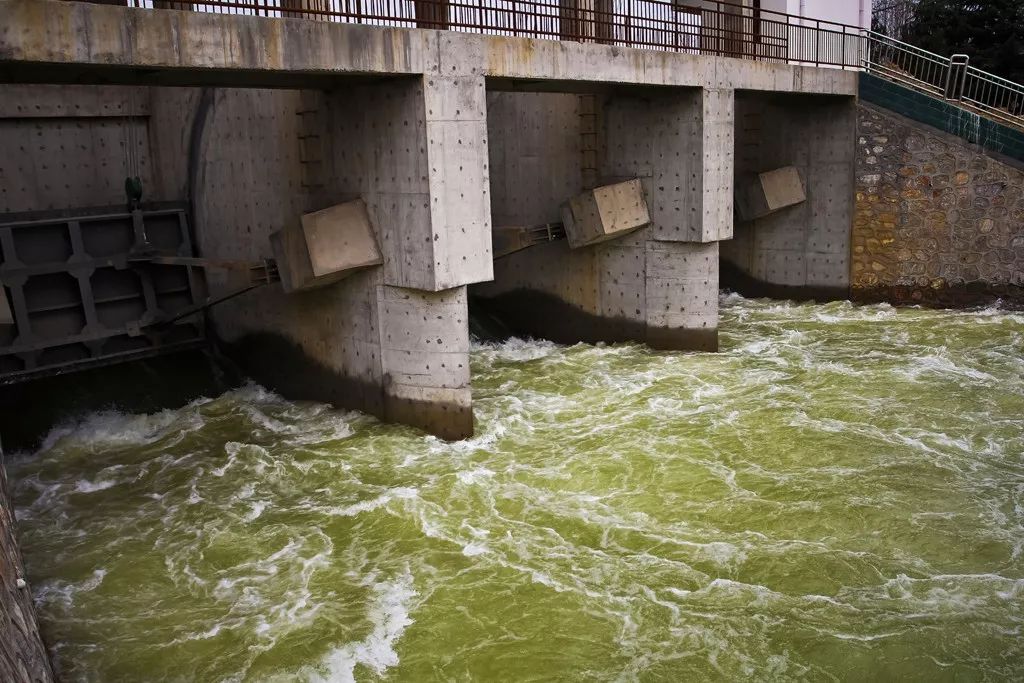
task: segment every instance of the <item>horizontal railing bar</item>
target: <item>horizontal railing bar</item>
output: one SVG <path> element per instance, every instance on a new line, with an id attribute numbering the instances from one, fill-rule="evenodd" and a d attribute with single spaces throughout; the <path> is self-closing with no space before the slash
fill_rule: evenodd
<path id="1" fill-rule="evenodd" d="M 344 0 L 286 4 L 285 0 L 212 0 L 192 3 L 185 0 L 164 0 L 158 7 L 219 14 L 333 21 L 344 23 L 425 28 L 533 38 L 578 41 L 694 54 L 726 56 L 765 61 L 859 69 L 863 35 L 861 28 L 830 20 L 807 18 L 773 10 L 753 8 L 725 0 L 705 0 L 700 8 L 687 7 L 678 0 L 608 0 L 608 7 L 574 7 L 557 1 L 527 0 Z M 154 8 L 151 0 L 126 0 L 126 4 L 142 8 Z"/>
<path id="2" fill-rule="evenodd" d="M 926 54 L 932 56 L 941 61 L 948 63 L 950 58 L 929 51 L 874 31 L 866 29 L 862 31 L 875 41 L 895 44 L 908 51 Z"/>

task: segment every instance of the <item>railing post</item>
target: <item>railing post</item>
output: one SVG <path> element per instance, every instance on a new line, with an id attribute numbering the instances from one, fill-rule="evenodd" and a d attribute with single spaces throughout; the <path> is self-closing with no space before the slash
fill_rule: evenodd
<path id="1" fill-rule="evenodd" d="M 816 67 L 820 66 L 820 21 L 816 20 L 815 39 L 815 65 Z"/>
<path id="2" fill-rule="evenodd" d="M 950 58 L 944 91 L 944 99 L 952 101 L 959 101 L 962 96 L 963 87 L 969 56 L 965 54 L 954 54 Z"/>

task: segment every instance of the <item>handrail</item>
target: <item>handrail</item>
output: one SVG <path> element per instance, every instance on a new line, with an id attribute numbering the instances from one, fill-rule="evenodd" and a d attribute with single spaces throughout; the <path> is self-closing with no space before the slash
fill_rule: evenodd
<path id="1" fill-rule="evenodd" d="M 969 56 L 961 54 L 945 57 L 873 31 L 864 31 L 867 41 L 863 66 L 867 72 L 943 99 L 1006 124 L 1024 128 L 1024 86 L 969 65 Z"/>
<path id="2" fill-rule="evenodd" d="M 643 49 L 723 56 L 762 61 L 860 70 L 864 38 L 859 27 L 738 4 L 730 0 L 605 0 L 206 0 L 198 3 L 187 0 L 119 0 L 134 7 L 324 21 L 400 27 L 440 29 L 474 33 L 605 44 Z"/>

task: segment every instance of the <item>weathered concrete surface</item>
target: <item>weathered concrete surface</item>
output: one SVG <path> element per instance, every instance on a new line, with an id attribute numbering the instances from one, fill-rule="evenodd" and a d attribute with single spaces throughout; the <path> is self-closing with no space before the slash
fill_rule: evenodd
<path id="1" fill-rule="evenodd" d="M 557 215 L 558 201 L 547 193 L 531 194 L 531 185 L 562 187 L 583 182 L 582 166 L 589 163 L 583 147 L 594 150 L 599 180 L 606 182 L 640 177 L 653 224 L 634 233 L 584 248 L 570 249 L 563 242 L 532 247 L 496 261 L 494 282 L 474 285 L 470 294 L 495 310 L 516 332 L 571 343 L 579 341 L 643 341 L 655 348 L 717 350 L 718 238 L 731 230 L 731 94 L 705 93 L 698 89 L 646 90 L 596 97 L 596 116 L 580 116 L 586 105 L 568 106 L 566 95 L 501 93 L 501 107 L 490 112 L 492 165 L 501 165 L 505 177 L 537 176 L 524 188 L 508 182 L 492 186 L 493 203 L 511 223 Z M 548 165 L 543 154 L 534 154 L 530 139 L 544 140 L 559 135 L 572 143 L 553 147 Z M 515 127 L 515 116 L 532 122 L 525 137 Z M 714 133 L 727 120 L 729 134 L 720 140 Z"/>
<path id="2" fill-rule="evenodd" d="M 718 297 L 717 293 L 718 243 L 661 242 L 650 238 L 650 227 L 626 237 L 574 250 L 564 240 L 536 246 L 495 261 L 495 281 L 472 286 L 471 293 L 481 299 L 481 305 L 498 314 L 514 332 L 564 343 L 641 341 L 657 349 L 682 350 L 717 350 Z"/>
<path id="3" fill-rule="evenodd" d="M 0 448 L 0 681 L 15 683 L 47 683 L 53 680 L 53 675 L 36 619 L 29 586 L 19 587 L 18 580 L 25 581 L 25 574 L 16 538 L 15 517 L 8 490 L 2 450 Z"/>
<path id="4" fill-rule="evenodd" d="M 783 95 L 741 92 L 736 97 L 736 173 L 739 178 L 785 166 L 795 166 L 805 183 L 806 201 L 749 222 L 737 222 L 733 239 L 722 243 L 722 284 L 746 295 L 821 300 L 849 297 L 849 273 L 850 229 L 854 202 L 853 167 L 855 125 L 855 100 L 850 97 Z"/>
<path id="5" fill-rule="evenodd" d="M 947 306 L 973 305 L 999 298 L 1016 305 L 1024 305 L 1024 169 L 1008 160 L 997 159 L 963 140 L 871 105 L 859 105 L 856 150 L 857 186 L 852 255 L 853 295 L 857 300 Z"/>
<path id="6" fill-rule="evenodd" d="M 593 127 L 585 133 L 582 129 L 583 114 L 580 96 L 566 93 L 529 93 L 489 92 L 487 98 L 487 112 L 491 210 L 493 226 L 534 225 L 560 221 L 560 208 L 565 201 L 585 189 L 581 168 L 585 135 L 590 135 L 586 147 L 593 149 L 597 142 Z"/>
<path id="7" fill-rule="evenodd" d="M 446 438 L 462 438 L 472 433 L 466 288 L 447 279 L 438 287 L 438 278 L 475 277 L 471 267 L 460 273 L 450 266 L 475 245 L 470 237 L 459 239 L 463 226 L 446 221 L 452 240 L 441 240 L 442 223 L 432 223 L 431 205 L 449 201 L 433 191 L 426 163 L 445 170 L 445 157 L 429 162 L 423 93 L 419 80 L 364 86 L 337 95 L 263 90 L 218 90 L 202 139 L 195 204 L 201 252 L 226 258 L 259 259 L 268 255 L 270 233 L 284 226 L 297 227 L 302 213 L 332 205 L 358 194 L 366 198 L 385 257 L 385 265 L 355 274 L 328 288 L 288 295 L 275 286 L 258 290 L 218 306 L 210 313 L 217 336 L 253 377 L 291 397 L 323 400 L 422 428 Z M 309 174 L 300 139 L 307 140 L 312 126 L 297 111 L 316 114 L 322 163 L 318 183 L 306 184 Z M 477 224 L 489 242 L 473 256 L 479 264 L 486 258 L 486 277 L 490 275 L 489 223 Z M 228 283 L 211 276 L 214 291 Z M 472 189 L 484 196 L 479 183 Z M 402 287 L 406 281 L 421 287 Z"/>
<path id="8" fill-rule="evenodd" d="M 603 155 L 598 165 L 606 178 L 641 177 L 650 207 L 653 238 L 666 241 L 711 242 L 732 238 L 733 168 L 733 91 L 720 89 L 674 89 L 670 91 L 649 91 L 636 94 L 616 94 L 603 102 Z"/>
<path id="9" fill-rule="evenodd" d="M 388 285 L 437 291 L 492 278 L 491 233 L 484 82 L 482 78 L 429 76 L 395 80 L 337 91 L 323 101 L 327 116 L 320 138 L 326 142 L 328 191 L 341 198 L 361 195 L 369 205 L 384 256 L 385 281 Z"/>
<path id="10" fill-rule="evenodd" d="M 0 181 L 0 213 L 9 213 L 122 203 L 124 196 L 124 141 L 131 128 L 138 146 L 139 174 L 147 188 L 154 184 L 154 165 L 147 137 L 147 121 L 152 109 L 150 89 L 143 87 L 50 86 L 7 85 L 0 88 L 0 156 L 3 174 Z M 122 171 L 110 174 L 107 170 L 115 167 Z M 69 161 L 75 172 L 69 172 Z"/>
<path id="11" fill-rule="evenodd" d="M 33 63 L 31 67 L 0 66 L 0 80 L 25 80 L 42 71 L 52 76 L 81 77 L 85 66 L 107 78 L 138 79 L 142 68 L 147 83 L 300 86 L 296 78 L 314 79 L 342 75 L 412 75 L 479 76 L 510 81 L 506 87 L 515 88 L 520 80 L 539 80 L 554 83 L 616 83 L 746 89 L 853 95 L 856 91 L 856 73 L 835 70 L 616 47 L 604 45 L 288 19 L 274 19 L 161 10 L 157 11 L 47 0 L 0 0 L 0 63 Z"/>

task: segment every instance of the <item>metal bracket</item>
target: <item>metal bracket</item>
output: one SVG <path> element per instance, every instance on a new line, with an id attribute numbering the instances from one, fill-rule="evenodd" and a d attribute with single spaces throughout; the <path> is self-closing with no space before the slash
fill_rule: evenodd
<path id="1" fill-rule="evenodd" d="M 273 259 L 264 259 L 257 262 L 199 257 L 171 256 L 156 255 L 152 256 L 138 254 L 127 257 L 127 265 L 165 265 L 195 267 L 207 269 L 219 269 L 244 272 L 248 276 L 245 284 L 214 296 L 208 296 L 191 306 L 177 311 L 171 315 L 129 325 L 127 329 L 129 336 L 140 336 L 146 328 L 170 324 L 252 290 L 280 280 L 276 264 Z"/>

